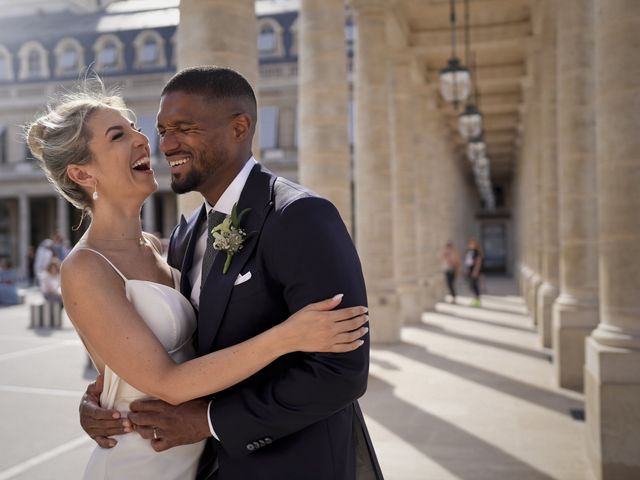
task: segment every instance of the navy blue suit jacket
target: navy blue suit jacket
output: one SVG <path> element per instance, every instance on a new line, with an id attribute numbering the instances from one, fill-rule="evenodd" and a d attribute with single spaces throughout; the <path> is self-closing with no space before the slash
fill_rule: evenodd
<path id="1" fill-rule="evenodd" d="M 218 480 L 262 479 L 351 480 L 358 478 L 382 478 L 357 400 L 366 391 L 369 362 L 369 335 L 361 348 L 345 354 L 295 353 L 282 357 L 245 381 L 212 397 L 212 423 L 221 443 L 210 440 L 205 460 L 212 460 L 216 454 L 219 462 Z M 200 355 L 239 343 L 281 322 L 306 305 L 343 292 L 344 297 L 341 307 L 367 304 L 365 285 L 359 260 L 352 241 L 336 209 L 332 204 L 300 186 L 275 176 L 259 164 L 251 172 L 238 203 L 238 211 L 251 207 L 241 226 L 249 235 L 242 250 L 235 255 L 226 274 L 222 273 L 226 255 L 219 253 L 202 288 L 198 316 L 197 350 Z M 204 205 L 176 227 L 170 241 L 168 263 L 182 271 L 181 291 L 189 298 L 191 288 L 187 274 L 192 265 L 194 248 L 205 213 Z M 234 287 L 238 274 L 251 273 L 251 280 Z"/>

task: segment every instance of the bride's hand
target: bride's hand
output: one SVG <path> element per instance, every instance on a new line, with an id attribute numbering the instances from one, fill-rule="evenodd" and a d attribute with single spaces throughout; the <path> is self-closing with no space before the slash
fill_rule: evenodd
<path id="1" fill-rule="evenodd" d="M 288 352 L 298 351 L 311 352 L 332 352 L 337 353 L 353 351 L 365 343 L 361 338 L 370 330 L 362 325 L 368 322 L 367 308 L 362 306 L 333 310 L 342 300 L 342 295 L 337 295 L 330 299 L 308 305 L 294 314 L 281 324 L 280 338 L 286 342 Z"/>

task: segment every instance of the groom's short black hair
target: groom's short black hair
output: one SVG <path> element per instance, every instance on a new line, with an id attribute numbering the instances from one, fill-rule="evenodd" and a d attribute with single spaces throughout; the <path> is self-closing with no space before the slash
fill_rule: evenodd
<path id="1" fill-rule="evenodd" d="M 173 76 L 163 88 L 161 96 L 174 92 L 182 92 L 190 94 L 200 95 L 211 100 L 232 99 L 248 99 L 255 109 L 257 104 L 255 94 L 249 82 L 238 72 L 229 68 L 210 65 L 183 68 Z"/>

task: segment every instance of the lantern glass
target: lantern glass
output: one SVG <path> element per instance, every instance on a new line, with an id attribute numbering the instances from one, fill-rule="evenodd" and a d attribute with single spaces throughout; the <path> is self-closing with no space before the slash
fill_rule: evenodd
<path id="1" fill-rule="evenodd" d="M 471 104 L 466 106 L 465 110 L 458 118 L 458 129 L 463 138 L 467 139 L 479 136 L 482 131 L 482 116 L 475 106 Z"/>
<path id="2" fill-rule="evenodd" d="M 465 67 L 461 65 L 459 59 L 453 57 L 449 59 L 447 67 L 440 71 L 440 88 L 441 94 L 446 101 L 452 103 L 464 102 L 469 96 L 471 89 L 471 79 L 469 70 Z"/>
<path id="3" fill-rule="evenodd" d="M 469 142 L 467 149 L 467 155 L 470 161 L 475 162 L 478 158 L 486 156 L 486 145 L 482 139 L 477 139 Z"/>

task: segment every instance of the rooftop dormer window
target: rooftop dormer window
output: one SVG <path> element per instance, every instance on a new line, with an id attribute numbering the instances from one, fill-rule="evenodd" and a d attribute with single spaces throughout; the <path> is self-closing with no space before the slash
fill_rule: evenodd
<path id="1" fill-rule="evenodd" d="M 140 32 L 134 41 L 134 45 L 136 52 L 135 68 L 157 68 L 166 66 L 166 57 L 164 51 L 164 40 L 158 32 L 151 30 Z"/>
<path id="2" fill-rule="evenodd" d="M 32 41 L 24 44 L 20 49 L 18 54 L 20 58 L 20 79 L 36 79 L 45 78 L 49 76 L 48 54 L 44 47 L 38 42 Z"/>
<path id="3" fill-rule="evenodd" d="M 263 57 L 275 56 L 279 56 L 283 55 L 282 28 L 276 20 L 269 18 L 258 19 L 258 34 L 257 45 L 259 55 Z"/>
<path id="4" fill-rule="evenodd" d="M 80 69 L 84 67 L 83 48 L 77 40 L 70 38 L 59 41 L 55 50 L 56 60 L 56 75 L 76 74 Z"/>
<path id="5" fill-rule="evenodd" d="M 124 58 L 123 54 L 124 46 L 117 36 L 113 35 L 103 35 L 98 39 L 94 45 L 95 56 L 96 60 L 96 69 L 99 71 L 107 71 L 122 70 L 124 67 Z"/>

